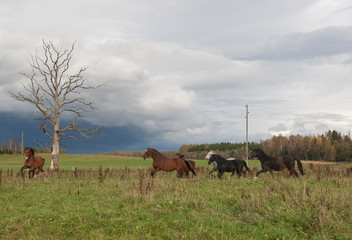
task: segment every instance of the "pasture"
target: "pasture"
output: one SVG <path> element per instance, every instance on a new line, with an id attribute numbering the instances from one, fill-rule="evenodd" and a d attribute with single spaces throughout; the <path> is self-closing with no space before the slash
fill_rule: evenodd
<path id="1" fill-rule="evenodd" d="M 35 179 L 28 179 L 28 174 L 24 180 L 17 174 L 24 161 L 17 155 L 0 155 L 0 239 L 190 239 L 352 239 L 352 164 L 325 164 L 303 163 L 305 175 L 298 178 L 287 178 L 288 172 L 275 172 L 273 178 L 267 173 L 263 173 L 254 181 L 254 173 L 259 170 L 259 160 L 249 161 L 249 167 L 254 170 L 245 177 L 228 179 L 229 173 L 225 173 L 221 180 L 216 177 L 217 173 L 207 177 L 211 167 L 207 165 L 207 161 L 196 160 L 196 177 L 178 179 L 175 172 L 157 172 L 154 178 L 149 177 L 152 159 L 133 158 L 99 155 L 68 155 L 60 155 L 60 171 L 43 174 Z M 46 160 L 45 170 L 50 166 L 50 157 L 42 155 Z"/>

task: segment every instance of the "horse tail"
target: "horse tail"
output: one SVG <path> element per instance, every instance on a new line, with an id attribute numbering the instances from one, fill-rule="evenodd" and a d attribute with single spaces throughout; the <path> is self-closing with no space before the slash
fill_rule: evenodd
<path id="1" fill-rule="evenodd" d="M 303 166 L 300 160 L 296 158 L 294 158 L 297 162 L 299 170 L 302 175 L 304 175 Z"/>
<path id="2" fill-rule="evenodd" d="M 183 159 L 186 165 L 190 170 L 193 174 L 194 175 L 196 175 L 196 173 L 187 160 Z"/>

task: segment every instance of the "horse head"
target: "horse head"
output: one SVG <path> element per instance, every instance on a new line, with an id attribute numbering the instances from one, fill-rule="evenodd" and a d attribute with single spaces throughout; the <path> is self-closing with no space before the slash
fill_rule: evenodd
<path id="1" fill-rule="evenodd" d="M 147 149 L 144 154 L 143 158 L 145 159 L 152 156 L 153 158 L 153 155 L 160 153 L 156 150 L 152 148 L 147 148 Z"/>
<path id="2" fill-rule="evenodd" d="M 249 160 L 250 159 L 251 159 L 255 157 L 259 158 L 261 156 L 264 154 L 263 150 L 262 150 L 259 148 L 255 149 L 248 155 Z"/>
<path id="3" fill-rule="evenodd" d="M 149 148 L 148 147 L 143 156 L 144 160 L 145 159 L 151 156 L 151 149 Z"/>
<path id="4" fill-rule="evenodd" d="M 25 149 L 26 160 L 27 160 L 32 156 L 34 156 L 34 152 L 33 148 L 29 147 L 25 147 L 24 151 Z"/>
<path id="5" fill-rule="evenodd" d="M 216 159 L 216 157 L 217 159 L 219 155 L 215 154 L 212 154 L 209 159 L 208 164 L 208 165 L 215 161 Z"/>
<path id="6" fill-rule="evenodd" d="M 216 153 L 214 151 L 210 150 L 206 156 L 205 159 L 208 160 L 209 160 L 212 155 Z"/>

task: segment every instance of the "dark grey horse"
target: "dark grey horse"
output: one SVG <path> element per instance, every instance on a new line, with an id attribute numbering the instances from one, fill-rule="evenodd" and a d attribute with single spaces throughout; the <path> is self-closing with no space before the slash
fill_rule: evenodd
<path id="1" fill-rule="evenodd" d="M 304 175 L 303 167 L 301 161 L 298 159 L 294 157 L 287 155 L 276 158 L 272 156 L 267 154 L 262 150 L 258 148 L 259 149 L 254 149 L 249 155 L 249 159 L 256 157 L 260 160 L 261 164 L 262 170 L 258 171 L 255 178 L 257 178 L 259 174 L 265 172 L 269 171 L 271 175 L 273 175 L 272 171 L 281 171 L 287 168 L 290 173 L 289 176 L 293 175 L 297 177 L 298 177 L 298 173 L 294 170 L 295 165 L 295 161 L 297 161 L 298 168 L 301 174 Z"/>
<path id="2" fill-rule="evenodd" d="M 210 175 L 210 174 L 216 171 L 218 171 L 218 166 L 216 162 L 214 160 L 213 164 L 213 168 L 209 173 L 209 177 Z M 209 151 L 205 158 L 207 160 L 209 160 L 212 155 L 216 153 L 215 152 L 211 150 L 212 151 Z M 227 160 L 234 160 L 237 158 L 227 158 Z"/>
<path id="3" fill-rule="evenodd" d="M 224 172 L 232 172 L 231 176 L 230 177 L 234 175 L 235 171 L 239 178 L 241 175 L 241 173 L 243 173 L 245 177 L 246 172 L 243 170 L 244 166 L 248 172 L 249 170 L 249 169 L 245 161 L 240 159 L 231 160 L 229 161 L 217 154 L 212 154 L 208 162 L 208 164 L 211 164 L 212 162 L 216 162 L 218 167 L 218 178 L 221 178 Z"/>

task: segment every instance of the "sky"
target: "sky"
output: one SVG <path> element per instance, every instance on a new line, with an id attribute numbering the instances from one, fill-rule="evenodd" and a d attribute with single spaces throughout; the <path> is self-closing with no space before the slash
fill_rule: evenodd
<path id="1" fill-rule="evenodd" d="M 0 0 L 0 142 L 13 138 L 20 139 L 23 130 L 25 138 L 25 145 L 35 145 L 34 140 L 41 143 L 49 140 L 37 129 L 39 123 L 32 120 L 37 112 L 34 106 L 13 100 L 8 92 L 24 92 L 21 83 L 27 84 L 28 80 L 18 73 L 31 72 L 28 62 L 32 54 L 41 53 L 42 40 L 52 41 L 57 47 L 70 48 L 75 41 L 73 63 L 69 71 L 76 72 L 81 66 L 89 66 L 83 76 L 92 84 L 107 84 L 86 94 L 99 110 L 88 113 L 83 117 L 87 125 L 111 124 L 103 129 L 105 137 L 99 135 L 93 143 L 67 142 L 63 147 L 70 153 L 93 153 L 131 150 L 138 151 L 151 147 L 161 150 L 177 150 L 183 144 L 195 144 L 225 142 L 244 142 L 246 138 L 246 103 L 249 107 L 249 141 L 257 142 L 281 134 L 285 136 L 322 134 L 329 130 L 335 130 L 347 135 L 352 128 L 352 4 L 350 0 L 288 0 L 284 1 L 194 0 L 103 0 L 99 1 L 85 0 L 68 1 L 20 0 L 7 1 Z"/>

